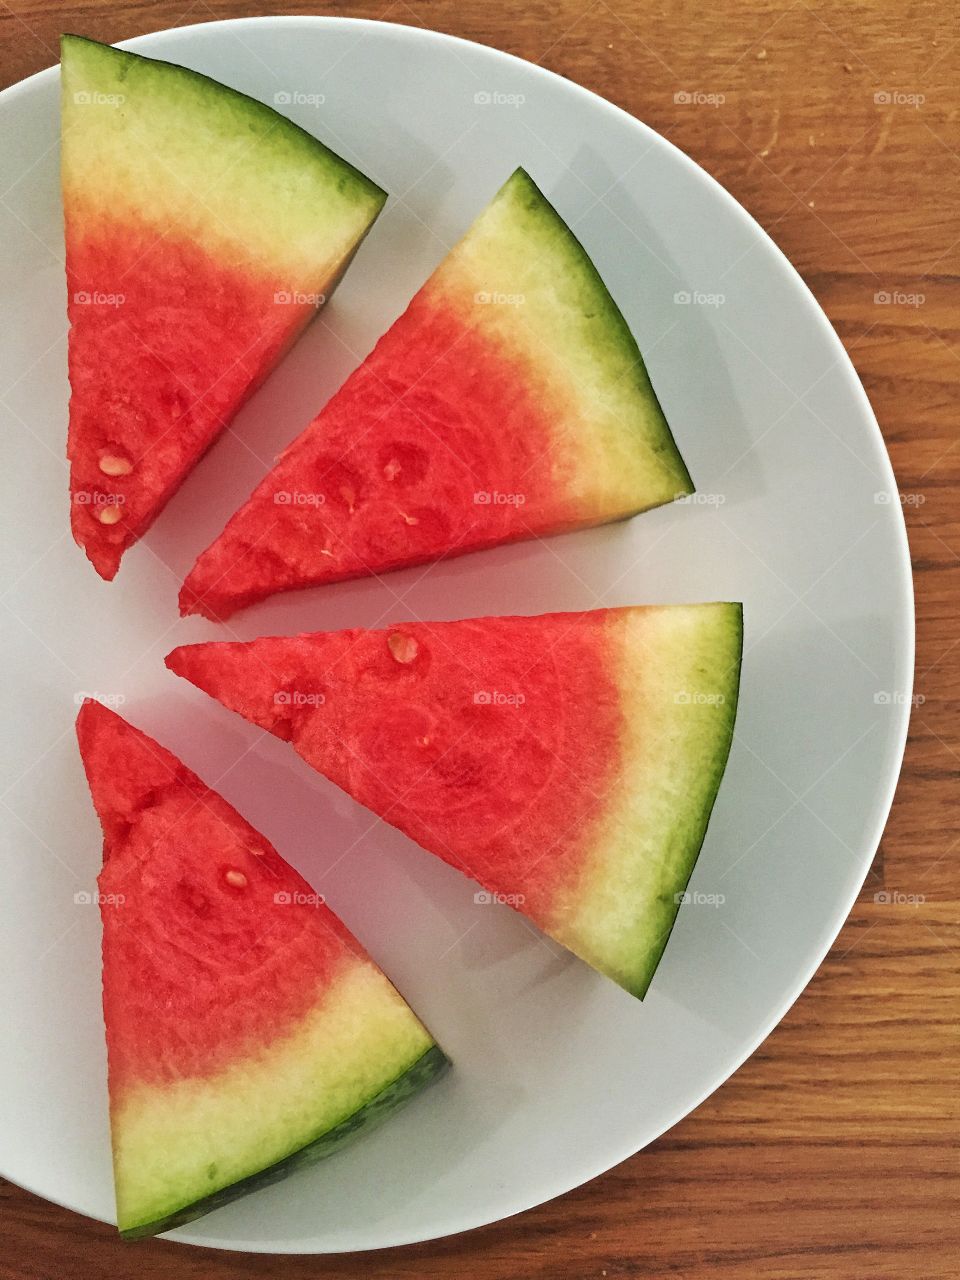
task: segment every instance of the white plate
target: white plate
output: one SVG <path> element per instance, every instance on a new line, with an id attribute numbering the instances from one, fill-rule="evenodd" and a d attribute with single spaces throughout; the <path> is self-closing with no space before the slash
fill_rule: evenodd
<path id="1" fill-rule="evenodd" d="M 727 1078 L 778 1022 L 819 965 L 863 883 L 891 802 L 904 744 L 912 669 L 912 604 L 907 543 L 894 479 L 871 409 L 840 343 L 797 274 L 750 217 L 699 168 L 638 121 L 566 80 L 501 53 L 431 32 L 355 20 L 293 17 L 212 23 L 143 37 L 125 46 L 192 66 L 267 102 L 289 94 L 285 111 L 375 177 L 393 196 L 330 307 L 246 409 L 109 585 L 100 581 L 69 538 L 64 451 L 67 394 L 62 248 L 57 180 L 58 73 L 47 70 L 0 96 L 3 155 L 2 243 L 3 559 L 2 922 L 0 1093 L 3 1174 L 42 1195 L 100 1219 L 113 1217 L 99 992 L 97 907 L 74 899 L 94 887 L 101 845 L 71 733 L 77 693 L 123 696 L 122 710 L 218 786 L 323 892 L 395 979 L 455 1060 L 455 1073 L 354 1149 L 174 1233 L 177 1239 L 241 1250 L 320 1252 L 373 1248 L 436 1237 L 500 1219 L 566 1191 L 618 1163 L 676 1123 Z M 176 621 L 177 583 L 281 446 L 300 429 L 400 311 L 436 262 L 518 162 L 528 168 L 586 245 L 638 337 L 681 448 L 705 501 L 660 509 L 625 524 L 269 602 L 236 620 L 237 635 L 375 624 L 385 618 L 440 618 L 644 602 L 743 599 L 747 642 L 736 744 L 691 889 L 702 898 L 685 908 L 643 1005 L 539 937 L 509 908 L 474 904 L 473 885 L 338 794 L 292 754 L 164 671 L 161 658 L 174 644 L 225 633 L 200 620 Z"/>

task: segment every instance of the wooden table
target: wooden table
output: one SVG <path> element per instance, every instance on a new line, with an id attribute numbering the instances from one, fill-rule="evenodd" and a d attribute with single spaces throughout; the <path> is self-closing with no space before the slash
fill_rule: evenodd
<path id="1" fill-rule="evenodd" d="M 938 1280 L 960 1276 L 960 1075 L 958 947 L 960 927 L 956 782 L 960 768 L 960 516 L 958 431 L 960 200 L 957 4 L 882 0 L 852 6 L 807 0 L 732 0 L 715 7 L 679 0 L 642 4 L 628 0 L 450 0 L 311 6 L 229 0 L 95 0 L 58 6 L 50 0 L 0 0 L 0 83 L 7 85 L 57 60 L 56 37 L 64 29 L 111 41 L 173 25 L 262 12 L 328 12 L 433 27 L 504 48 L 599 91 L 667 136 L 718 178 L 774 236 L 816 293 L 849 351 L 874 405 L 904 494 L 916 576 L 918 627 L 917 707 L 894 811 L 866 888 L 824 966 L 780 1027 L 729 1083 L 654 1146 L 587 1186 L 517 1219 L 437 1244 L 345 1258 L 285 1259 L 213 1253 L 159 1241 L 123 1245 L 112 1231 L 1 1183 L 0 1276 L 72 1280 L 76 1277 L 383 1277 L 560 1278 L 681 1277 L 685 1280 Z M 921 906 L 874 903 L 879 887 L 925 897 Z M 722 106 L 698 107 L 674 101 L 677 91 L 723 94 Z M 923 295 L 920 306 L 876 303 L 879 292 Z"/>

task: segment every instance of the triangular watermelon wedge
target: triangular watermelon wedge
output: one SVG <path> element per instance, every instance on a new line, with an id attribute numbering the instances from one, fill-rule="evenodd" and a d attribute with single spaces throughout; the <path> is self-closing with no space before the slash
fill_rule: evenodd
<path id="1" fill-rule="evenodd" d="M 693 491 L 631 332 L 585 251 L 527 174 L 517 170 L 367 358 L 280 460 L 193 567 L 181 591 L 181 611 L 221 618 L 274 592 L 343 580 L 504 543 L 617 520 Z"/>
<path id="2" fill-rule="evenodd" d="M 256 724 L 290 742 L 306 761 L 373 811 L 531 918 L 541 929 L 639 997 L 644 994 L 662 953 L 702 841 L 726 762 L 736 712 L 742 633 L 740 605 L 722 603 L 609 609 L 590 612 L 399 625 L 383 631 L 358 630 L 179 647 L 167 657 L 168 667 Z"/>
<path id="3" fill-rule="evenodd" d="M 118 1227 L 127 1238 L 164 1232 L 333 1151 L 358 1129 L 384 1116 L 437 1074 L 446 1061 L 421 1023 L 319 895 L 222 799 L 169 752 L 99 703 L 85 702 L 77 720 L 80 750 L 104 835 L 104 865 L 98 881 L 103 927 L 103 989 Z"/>
<path id="4" fill-rule="evenodd" d="M 123 552 L 142 534 L 212 442 L 330 294 L 387 197 L 377 186 L 311 136 L 266 106 L 192 71 L 73 36 L 62 37 L 62 181 L 66 239 L 71 397 L 69 443 L 72 534 L 103 578 L 113 578 Z"/>

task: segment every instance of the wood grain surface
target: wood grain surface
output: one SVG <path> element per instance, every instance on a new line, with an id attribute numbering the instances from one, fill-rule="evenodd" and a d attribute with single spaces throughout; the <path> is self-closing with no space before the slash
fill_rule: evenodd
<path id="1" fill-rule="evenodd" d="M 505 1279 L 681 1276 L 684 1280 L 955 1280 L 960 1274 L 960 1107 L 958 822 L 960 651 L 960 448 L 958 442 L 960 170 L 958 5 L 898 0 L 830 4 L 811 0 L 729 0 L 716 7 L 676 0 L 499 0 L 450 0 L 311 6 L 214 0 L 57 4 L 50 0 L 0 0 L 0 83 L 6 86 L 57 60 L 57 34 L 66 29 L 110 41 L 169 26 L 264 12 L 324 12 L 432 27 L 505 49 L 578 81 L 648 122 L 705 167 L 770 231 L 810 285 L 848 348 L 878 415 L 904 497 L 916 578 L 919 696 L 895 806 L 868 884 L 825 964 L 784 1022 L 730 1082 L 655 1145 L 582 1189 L 516 1219 L 436 1244 L 366 1255 L 300 1259 L 224 1254 L 158 1241 L 122 1244 L 113 1232 L 0 1182 L 0 1277 L 234 1280 L 247 1276 Z M 873 901 L 879 888 L 924 897 L 920 906 Z M 721 105 L 702 107 L 674 99 L 680 92 L 722 95 Z M 877 301 L 877 295 L 922 295 L 919 304 Z"/>

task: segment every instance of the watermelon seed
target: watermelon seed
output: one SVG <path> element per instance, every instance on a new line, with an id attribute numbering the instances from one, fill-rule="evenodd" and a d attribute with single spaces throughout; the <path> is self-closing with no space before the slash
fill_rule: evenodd
<path id="1" fill-rule="evenodd" d="M 99 465 L 100 471 L 104 474 L 112 477 L 130 474 L 133 470 L 133 464 L 129 458 L 116 454 L 106 454 L 100 458 Z"/>
<path id="2" fill-rule="evenodd" d="M 419 525 L 419 520 L 417 517 L 411 516 L 401 511 L 400 514 L 404 521 L 408 525 Z"/>
<path id="3" fill-rule="evenodd" d="M 388 481 L 393 481 L 402 469 L 399 462 L 392 458 L 383 468 L 383 473 Z"/>
<path id="4" fill-rule="evenodd" d="M 119 522 L 123 513 L 119 505 L 112 505 L 101 506 L 97 511 L 97 518 L 101 524 L 108 525 L 113 525 Z"/>
<path id="5" fill-rule="evenodd" d="M 408 664 L 415 659 L 419 651 L 419 645 L 413 637 L 399 632 L 393 632 L 388 638 L 387 642 L 389 650 L 396 661 L 402 664 Z"/>
<path id="6" fill-rule="evenodd" d="M 246 875 L 242 872 L 233 868 L 229 868 L 224 874 L 225 882 L 235 888 L 245 888 L 248 882 Z"/>

